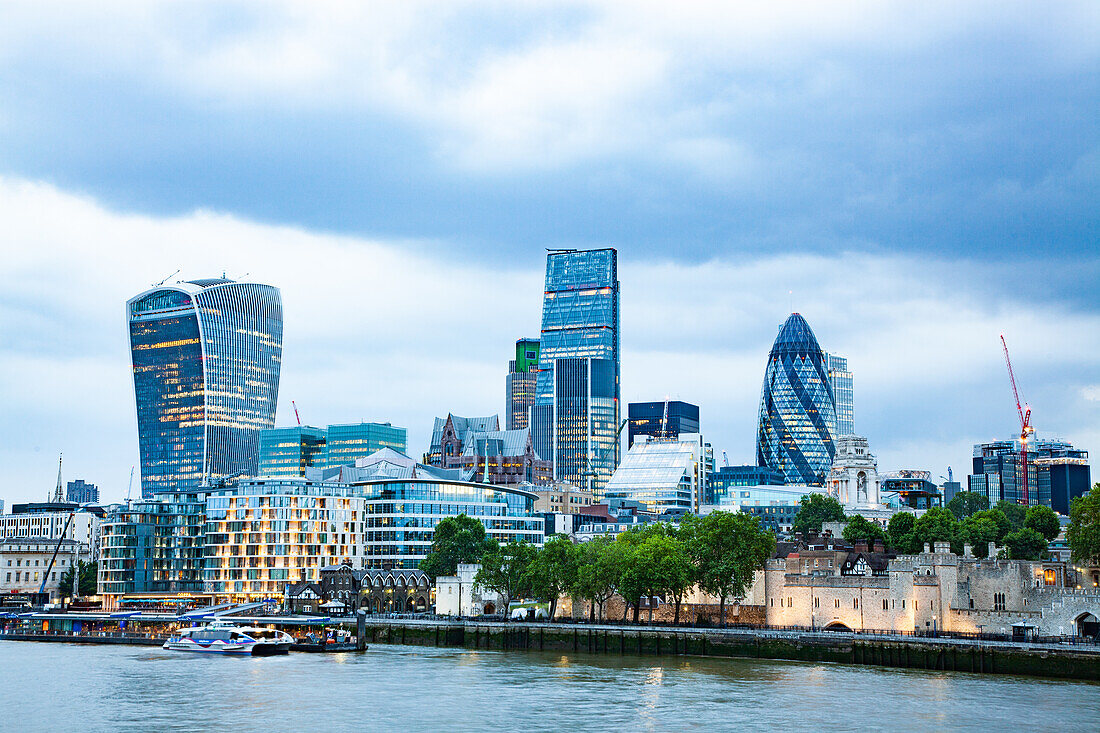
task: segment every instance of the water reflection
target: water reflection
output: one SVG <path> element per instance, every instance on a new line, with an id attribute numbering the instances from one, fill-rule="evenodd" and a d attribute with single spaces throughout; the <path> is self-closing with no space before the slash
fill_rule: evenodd
<path id="1" fill-rule="evenodd" d="M 285 657 L 235 659 L 163 652 L 140 648 L 1 642 L 0 647 L 0 705 L 6 730 L 161 731 L 232 730 L 236 732 L 303 729 L 504 730 L 545 731 L 573 728 L 682 730 L 705 729 L 939 730 L 967 722 L 971 729 L 1092 730 L 1100 713 L 1100 686 L 1082 683 L 816 664 L 699 658 L 664 658 L 426 648 L 374 645 L 365 654 L 295 654 Z"/>

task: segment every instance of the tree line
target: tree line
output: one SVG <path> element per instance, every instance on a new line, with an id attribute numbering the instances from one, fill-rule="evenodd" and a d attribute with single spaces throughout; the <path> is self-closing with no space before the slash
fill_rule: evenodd
<path id="1" fill-rule="evenodd" d="M 559 597 L 568 596 L 590 602 L 592 619 L 603 621 L 606 603 L 617 594 L 624 600 L 623 621 L 632 609 L 634 623 L 639 621 L 641 599 L 660 596 L 675 602 L 674 623 L 678 623 L 683 598 L 694 587 L 719 598 L 720 618 L 724 625 L 726 600 L 743 596 L 752 583 L 754 575 L 775 552 L 775 535 L 762 529 L 757 519 L 748 515 L 718 511 L 705 516 L 687 515 L 678 526 L 664 523 L 647 524 L 613 536 L 601 536 L 580 544 L 560 534 L 549 539 L 540 547 L 524 543 L 501 544 L 487 536 L 481 521 L 465 515 L 444 519 L 436 527 L 432 548 L 419 567 L 433 578 L 456 573 L 458 563 L 480 563 L 476 584 L 503 597 L 505 610 L 513 599 L 529 598 L 550 603 L 550 618 L 554 618 Z"/>
<path id="2" fill-rule="evenodd" d="M 921 553 L 925 544 L 948 542 L 955 554 L 962 554 L 965 544 L 970 544 L 974 555 L 983 558 L 987 556 L 989 543 L 1006 547 L 1010 559 L 1042 560 L 1048 555 L 1048 543 L 1058 537 L 1061 527 L 1058 515 L 1046 506 L 1024 506 L 1001 500 L 991 509 L 985 496 L 971 492 L 959 492 L 948 504 L 947 508 L 932 507 L 919 517 L 907 512 L 899 512 L 892 516 L 885 529 L 860 515 L 846 516 L 842 506 L 835 498 L 817 494 L 804 496 L 792 527 L 793 531 L 808 535 L 819 534 L 824 522 L 847 522 L 841 536 L 848 542 L 881 540 L 887 548 L 901 554 Z"/>

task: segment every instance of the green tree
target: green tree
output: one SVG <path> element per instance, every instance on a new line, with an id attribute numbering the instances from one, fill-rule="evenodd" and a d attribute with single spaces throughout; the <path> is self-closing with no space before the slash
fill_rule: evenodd
<path id="1" fill-rule="evenodd" d="M 993 541 L 999 544 L 1003 541 L 1004 536 L 1013 530 L 1011 523 L 1002 510 L 994 508 L 978 512 L 972 515 L 970 519 L 988 519 L 994 522 L 998 529 L 996 538 Z"/>
<path id="2" fill-rule="evenodd" d="M 1067 531 L 1067 541 L 1071 551 L 1073 561 L 1094 566 L 1100 564 L 1100 483 L 1096 483 L 1090 492 L 1072 500 L 1070 508 L 1070 521 Z"/>
<path id="3" fill-rule="evenodd" d="M 799 510 L 792 525 L 792 532 L 801 533 L 806 537 L 820 533 L 824 522 L 843 522 L 846 518 L 841 504 L 833 497 L 820 494 L 811 494 L 802 497 Z"/>
<path id="4" fill-rule="evenodd" d="M 481 558 L 481 566 L 474 578 L 475 584 L 487 590 L 495 592 L 502 596 L 504 615 L 507 619 L 512 600 L 529 595 L 531 589 L 529 583 L 528 569 L 537 552 L 535 546 L 524 543 L 511 542 L 488 549 Z"/>
<path id="5" fill-rule="evenodd" d="M 1043 536 L 1048 542 L 1055 540 L 1061 531 L 1061 525 L 1058 515 L 1053 510 L 1046 506 L 1036 505 L 1028 508 L 1025 517 L 1024 526 L 1034 530 Z"/>
<path id="6" fill-rule="evenodd" d="M 665 534 L 656 534 L 647 538 L 640 546 L 636 560 L 645 563 L 649 568 L 649 578 L 651 586 L 647 595 L 652 596 L 659 594 L 673 599 L 675 604 L 674 623 L 678 623 L 680 608 L 683 596 L 694 583 L 694 569 L 683 541 L 673 532 Z M 649 605 L 649 622 L 652 623 L 653 605 Z"/>
<path id="7" fill-rule="evenodd" d="M 958 520 L 962 520 L 972 515 L 976 512 L 989 509 L 989 503 L 988 499 L 985 495 L 976 492 L 960 491 L 947 503 L 947 509 L 953 513 Z"/>
<path id="8" fill-rule="evenodd" d="M 98 563 L 79 560 L 77 568 L 78 574 L 78 596 L 82 597 L 95 595 L 97 591 L 97 577 Z M 59 587 L 63 596 L 71 594 L 73 585 L 73 569 L 71 567 L 62 574 Z"/>
<path id="9" fill-rule="evenodd" d="M 620 565 L 617 589 L 624 602 L 624 622 L 629 609 L 633 608 L 633 620 L 636 624 L 639 619 L 641 597 L 654 586 L 654 573 L 643 555 L 642 546 L 647 539 L 646 532 L 640 529 L 633 529 L 619 534 L 615 539 L 617 556 Z"/>
<path id="10" fill-rule="evenodd" d="M 762 529 L 756 519 L 746 514 L 716 511 L 702 517 L 690 515 L 683 521 L 689 525 L 690 538 L 689 554 L 695 567 L 695 577 L 702 590 L 720 599 L 720 624 L 725 627 L 725 605 L 727 598 L 742 597 L 753 582 L 755 573 L 775 551 L 776 541 L 773 534 Z"/>
<path id="11" fill-rule="evenodd" d="M 891 517 L 887 525 L 886 538 L 887 545 L 896 552 L 907 554 L 916 552 L 915 524 L 916 520 L 914 515 L 908 512 L 898 512 Z"/>
<path id="12" fill-rule="evenodd" d="M 486 551 L 495 545 L 495 541 L 487 537 L 484 525 L 477 519 L 464 514 L 460 514 L 453 518 L 445 518 L 439 522 L 435 529 L 431 549 L 425 558 L 417 566 L 434 580 L 440 576 L 450 576 L 455 574 L 459 563 L 479 563 Z"/>
<path id="13" fill-rule="evenodd" d="M 916 520 L 914 527 L 914 533 L 917 546 L 922 551 L 924 543 L 931 545 L 936 542 L 945 542 L 956 543 L 959 525 L 953 514 L 946 509 L 938 507 L 932 507 Z"/>
<path id="14" fill-rule="evenodd" d="M 884 531 L 879 525 L 864 518 L 863 516 L 856 514 L 850 518 L 842 533 L 842 538 L 849 542 L 853 542 L 861 540 L 870 542 L 877 539 L 885 541 L 886 536 Z"/>
<path id="15" fill-rule="evenodd" d="M 979 516 L 982 512 L 969 517 L 961 523 L 958 540 L 958 544 L 969 543 L 975 556 L 981 558 L 987 557 L 989 542 L 998 543 L 1000 530 L 997 524 L 993 519 L 986 516 Z"/>
<path id="16" fill-rule="evenodd" d="M 622 560 L 619 546 L 615 544 L 614 538 L 605 535 L 596 537 L 578 546 L 577 572 L 573 593 L 591 602 L 593 615 L 598 610 L 598 620 L 603 621 L 604 604 L 615 594 L 620 579 Z"/>
<path id="17" fill-rule="evenodd" d="M 1048 545 L 1046 539 L 1038 532 L 1033 529 L 1025 527 L 1010 533 L 1004 538 L 1004 542 L 1008 549 L 1010 558 L 1022 560 L 1039 560 L 1046 557 Z"/>
<path id="18" fill-rule="evenodd" d="M 1024 522 L 1026 517 L 1026 508 L 1018 503 L 1001 500 L 995 504 L 994 508 L 1001 510 L 1009 520 L 1012 530 L 1020 529 L 1024 526 Z"/>
<path id="19" fill-rule="evenodd" d="M 543 547 L 536 552 L 528 568 L 528 579 L 534 598 L 550 602 L 549 619 L 554 619 L 559 597 L 576 586 L 579 554 L 576 546 L 567 536 L 557 535 L 546 542 Z"/>

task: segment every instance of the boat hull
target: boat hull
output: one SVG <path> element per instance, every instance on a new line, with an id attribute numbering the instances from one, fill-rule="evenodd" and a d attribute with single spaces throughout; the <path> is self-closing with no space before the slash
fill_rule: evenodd
<path id="1" fill-rule="evenodd" d="M 166 650 L 198 653 L 219 654 L 230 656 L 271 656 L 289 653 L 290 643 L 286 642 L 268 643 L 252 641 L 246 642 L 224 642 L 219 640 L 204 644 L 192 640 L 166 641 L 162 648 Z"/>

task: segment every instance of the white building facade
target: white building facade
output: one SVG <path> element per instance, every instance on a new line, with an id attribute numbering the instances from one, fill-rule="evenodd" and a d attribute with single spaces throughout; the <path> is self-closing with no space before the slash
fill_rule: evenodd
<path id="1" fill-rule="evenodd" d="M 57 512 L 31 512 L 16 514 L 0 515 L 0 538 L 31 537 L 56 540 L 61 539 L 63 530 L 65 539 L 73 540 L 81 544 L 83 554 L 90 555 L 92 560 L 98 559 L 100 531 L 100 516 L 91 512 L 79 511 L 73 514 L 72 522 L 65 528 L 70 512 L 59 511 Z"/>

